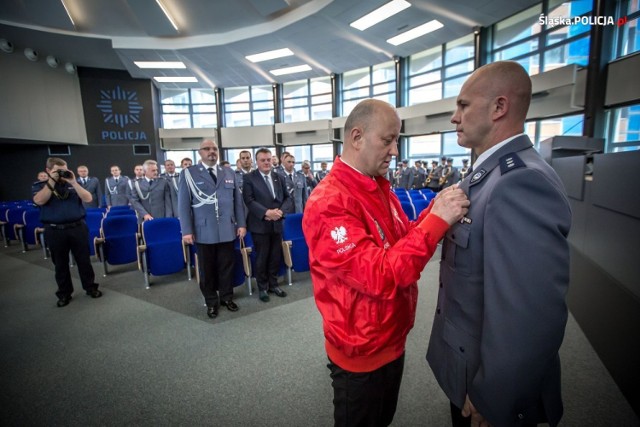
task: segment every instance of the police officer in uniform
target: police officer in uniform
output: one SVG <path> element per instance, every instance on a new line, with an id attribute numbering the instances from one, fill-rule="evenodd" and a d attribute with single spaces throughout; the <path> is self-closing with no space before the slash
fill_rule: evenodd
<path id="1" fill-rule="evenodd" d="M 158 177 L 158 169 L 157 162 L 153 160 L 146 160 L 143 165 L 143 169 L 145 174 L 144 178 L 137 180 L 132 184 L 131 199 L 131 205 L 135 210 L 137 214 L 139 223 L 156 218 L 174 217 L 173 204 L 171 194 L 170 183 L 165 179 Z"/>
<path id="2" fill-rule="evenodd" d="M 172 209 L 175 216 L 177 216 L 178 208 L 178 199 L 179 179 L 179 175 L 176 171 L 175 162 L 169 159 L 164 162 L 165 172 L 161 176 L 165 178 L 169 182 L 169 186 L 171 191 L 172 205 Z"/>
<path id="3" fill-rule="evenodd" d="M 207 306 L 207 315 L 211 318 L 217 317 L 219 304 L 226 306 L 229 311 L 236 311 L 240 308 L 233 302 L 233 271 L 235 259 L 234 242 L 236 236 L 243 238 L 246 232 L 244 205 L 235 174 L 230 168 L 217 165 L 218 155 L 218 148 L 214 141 L 204 140 L 200 147 L 201 162 L 182 171 L 178 196 L 179 216 L 184 243 L 196 245 L 200 270 L 200 288 Z"/>
<path id="4" fill-rule="evenodd" d="M 57 307 L 63 307 L 68 305 L 72 298 L 73 289 L 69 265 L 69 252 L 71 251 L 76 262 L 82 285 L 87 295 L 93 298 L 98 298 L 102 296 L 102 292 L 98 288 L 98 284 L 94 282 L 95 276 L 90 260 L 90 252 L 88 240 L 88 228 L 84 220 L 85 210 L 83 203 L 90 203 L 93 197 L 77 182 L 73 172 L 67 169 L 67 164 L 63 159 L 51 157 L 47 160 L 46 169 L 48 180 L 34 183 L 32 189 L 34 203 L 40 207 L 40 220 L 44 225 L 44 234 L 55 268 L 55 277 L 58 287 L 56 294 L 58 298 Z"/>
<path id="5" fill-rule="evenodd" d="M 287 155 L 282 163 L 283 167 L 283 175 L 285 179 L 286 186 L 289 196 L 294 202 L 292 206 L 294 210 L 290 212 L 284 212 L 287 213 L 303 213 L 307 198 L 307 184 L 305 176 L 303 175 L 301 171 L 296 172 L 294 168 L 295 161 L 295 157 L 291 155 Z"/>
<path id="6" fill-rule="evenodd" d="M 129 191 L 129 178 L 126 176 L 121 176 L 121 170 L 118 165 L 113 165 L 110 169 L 112 176 L 105 179 L 105 191 L 107 207 L 116 206 L 125 206 L 129 204 L 128 189 Z"/>

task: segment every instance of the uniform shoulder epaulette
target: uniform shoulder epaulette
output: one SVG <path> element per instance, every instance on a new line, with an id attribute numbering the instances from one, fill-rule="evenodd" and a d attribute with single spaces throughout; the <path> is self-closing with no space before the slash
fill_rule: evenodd
<path id="1" fill-rule="evenodd" d="M 526 167 L 526 165 L 519 156 L 515 153 L 510 153 L 501 157 L 499 160 L 501 175 L 503 175 L 515 169 Z"/>

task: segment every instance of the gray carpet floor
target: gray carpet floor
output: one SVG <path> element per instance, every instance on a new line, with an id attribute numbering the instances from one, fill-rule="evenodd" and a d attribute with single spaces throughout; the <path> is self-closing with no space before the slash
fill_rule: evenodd
<path id="1" fill-rule="evenodd" d="M 223 308 L 218 319 L 208 320 L 197 284 L 182 274 L 152 278 L 152 288 L 145 289 L 142 275 L 133 265 L 114 267 L 112 274 L 103 279 L 99 263 L 93 263 L 104 297 L 94 300 L 84 295 L 74 271 L 76 292 L 70 306 L 57 309 L 51 260 L 43 260 L 40 250 L 23 253 L 16 243 L 0 250 L 0 424 L 4 426 L 115 426 L 128 425 L 161 426 L 332 426 L 332 393 L 319 313 L 315 307 L 308 273 L 294 274 L 294 286 L 284 286 L 290 296 L 262 303 L 244 287 L 236 287 L 236 301 L 242 309 L 234 314 Z M 640 423 L 572 317 L 561 350 L 565 407 L 563 426 L 640 426 Z M 423 273 L 416 325 L 408 338 L 404 376 L 394 426 L 450 426 L 448 402 L 427 366 L 425 356 L 436 294 L 437 262 L 430 263 Z"/>

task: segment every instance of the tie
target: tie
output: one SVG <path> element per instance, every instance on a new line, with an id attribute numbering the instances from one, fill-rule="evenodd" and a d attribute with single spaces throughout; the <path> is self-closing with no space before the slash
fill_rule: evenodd
<path id="1" fill-rule="evenodd" d="M 149 185 L 151 186 L 153 184 L 154 180 L 152 179 L 149 180 Z"/>
<path id="2" fill-rule="evenodd" d="M 217 179 L 213 171 L 213 167 L 209 167 L 211 168 L 208 168 L 208 171 L 213 180 L 215 186 L 216 184 L 217 186 Z"/>
<path id="3" fill-rule="evenodd" d="M 119 178 L 115 178 L 115 183 L 118 184 L 119 180 Z"/>
<path id="4" fill-rule="evenodd" d="M 274 188 L 269 175 L 264 175 L 265 181 L 266 181 L 269 188 L 274 199 L 275 199 L 275 193 Z"/>
<path id="5" fill-rule="evenodd" d="M 87 184 L 87 180 L 86 178 L 82 178 L 82 180 L 83 186 Z"/>

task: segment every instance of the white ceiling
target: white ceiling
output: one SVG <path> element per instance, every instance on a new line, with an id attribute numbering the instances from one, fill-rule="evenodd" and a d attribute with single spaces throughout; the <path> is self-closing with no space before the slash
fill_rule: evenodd
<path id="1" fill-rule="evenodd" d="M 393 17 L 364 31 L 351 28 L 348 24 L 384 4 L 389 0 L 161 0 L 176 22 L 180 32 L 175 31 L 154 0 L 64 0 L 75 22 L 75 27 L 68 18 L 61 0 L 8 0 L 0 8 L 0 37 L 9 40 L 15 47 L 14 54 L 20 54 L 27 47 L 37 50 L 42 61 L 48 54 L 79 66 L 112 69 L 126 69 L 134 78 L 150 78 L 154 76 L 196 76 L 200 82 L 193 84 L 179 83 L 179 87 L 231 87 L 291 81 L 338 73 L 391 60 L 395 56 L 404 57 L 469 34 L 475 26 L 487 26 L 537 3 L 533 0 L 408 0 L 411 6 Z M 390 45 L 385 40 L 435 18 L 444 24 L 444 28 L 399 46 Z M 139 60 L 182 61 L 188 66 L 183 70 L 140 70 L 132 63 Z M 296 55 L 255 64 L 245 59 L 246 55 L 289 47 Z M 267 72 L 273 69 L 305 64 L 312 66 L 311 71 L 276 77 Z M 155 84 L 169 89 L 177 84 Z"/>

